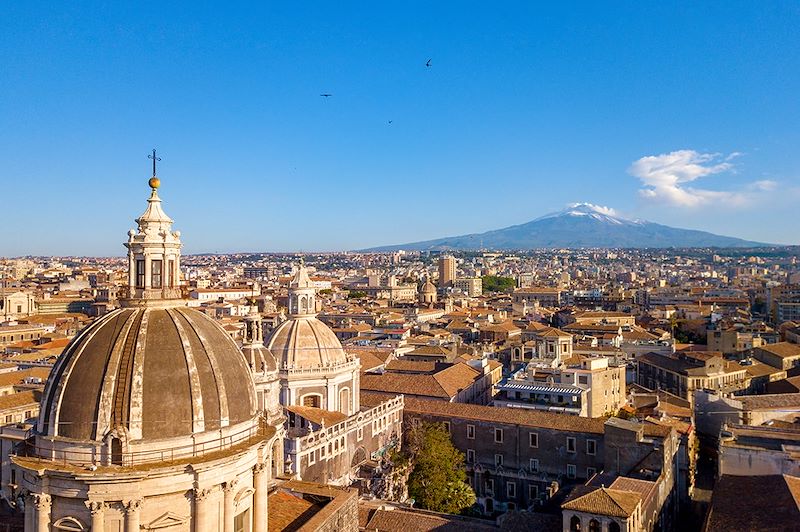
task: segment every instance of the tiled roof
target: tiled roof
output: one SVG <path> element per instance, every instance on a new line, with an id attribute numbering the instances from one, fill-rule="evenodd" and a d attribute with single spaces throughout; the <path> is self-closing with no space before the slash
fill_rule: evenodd
<path id="1" fill-rule="evenodd" d="M 436 366 L 436 362 L 432 361 L 417 361 L 405 360 L 401 357 L 386 364 L 386 371 L 408 372 L 421 373 L 434 373 Z"/>
<path id="2" fill-rule="evenodd" d="M 741 396 L 736 399 L 741 400 L 744 410 L 752 410 L 773 408 L 780 407 L 796 407 L 800 406 L 800 393 L 785 393 L 781 394 L 773 394 L 763 395 Z"/>
<path id="3" fill-rule="evenodd" d="M 398 509 L 387 510 L 381 509 L 364 508 L 359 507 L 359 525 L 362 530 L 385 532 L 462 532 L 466 530 L 482 531 L 497 530 L 491 523 L 484 524 L 474 519 L 467 520 L 459 517 L 412 510 Z"/>
<path id="4" fill-rule="evenodd" d="M 364 352 L 360 352 L 356 351 L 355 353 L 358 357 L 361 363 L 361 371 L 367 371 L 383 365 L 384 361 L 379 358 L 372 353 L 368 351 Z M 346 348 L 345 352 L 349 352 Z"/>
<path id="5" fill-rule="evenodd" d="M 576 319 L 604 318 L 632 318 L 633 316 L 627 313 L 611 311 L 583 311 L 575 314 Z"/>
<path id="6" fill-rule="evenodd" d="M 458 363 L 432 374 L 412 374 L 389 372 L 379 375 L 365 374 L 361 376 L 361 390 L 398 394 L 406 394 L 451 400 L 462 390 L 472 385 L 481 374 L 479 371 L 464 363 Z"/>
<path id="7" fill-rule="evenodd" d="M 628 477 L 618 477 L 609 485 L 609 489 L 630 492 L 639 493 L 642 499 L 646 504 L 655 494 L 657 486 L 656 482 L 640 479 L 636 479 Z"/>
<path id="8" fill-rule="evenodd" d="M 745 369 L 748 375 L 752 377 L 756 377 L 769 375 L 782 371 L 767 364 L 761 363 L 762 362 L 753 361 L 752 364 L 745 366 Z"/>
<path id="9" fill-rule="evenodd" d="M 501 323 L 497 323 L 485 326 L 480 329 L 485 331 L 498 332 L 511 332 L 520 331 L 520 328 L 515 325 L 512 320 L 508 320 Z"/>
<path id="10" fill-rule="evenodd" d="M 404 406 L 405 410 L 409 412 L 429 414 L 445 417 L 468 419 L 506 424 L 549 428 L 568 431 L 602 434 L 604 430 L 603 420 L 599 418 L 588 418 L 526 409 L 495 407 L 461 403 L 450 403 L 405 397 Z"/>
<path id="11" fill-rule="evenodd" d="M 0 411 L 17 408 L 28 405 L 38 406 L 41 399 L 41 392 L 32 390 L 28 390 L 20 392 L 0 396 Z"/>
<path id="12" fill-rule="evenodd" d="M 277 491 L 268 496 L 268 504 L 269 510 L 267 514 L 268 524 L 268 530 L 273 531 L 289 531 L 298 530 L 306 521 L 309 513 L 314 513 L 322 508 L 320 505 L 316 505 L 306 500 L 283 491 Z"/>
<path id="13" fill-rule="evenodd" d="M 45 381 L 50 373 L 51 368 L 47 367 L 36 367 L 29 369 L 4 373 L 0 373 L 0 387 L 21 384 L 27 377 L 39 378 Z"/>
<path id="14" fill-rule="evenodd" d="M 406 411 L 415 413 L 428 414 L 444 417 L 457 418 L 514 425 L 547 428 L 566 431 L 600 434 L 604 433 L 604 420 L 600 418 L 589 418 L 529 409 L 498 407 L 461 403 L 453 403 L 416 398 L 406 396 L 404 403 Z M 644 435 L 664 438 L 671 433 L 672 428 L 648 424 L 643 425 Z M 361 396 L 363 404 L 369 404 L 385 400 L 385 396 L 371 396 L 362 392 Z"/>
<path id="15" fill-rule="evenodd" d="M 569 337 L 573 336 L 569 333 L 559 329 L 551 327 L 543 330 L 537 333 L 537 336 L 544 338 L 551 338 Z"/>
<path id="16" fill-rule="evenodd" d="M 434 377 L 439 384 L 451 397 L 457 395 L 457 393 L 473 384 L 476 379 L 481 375 L 479 371 L 464 363 L 457 363 L 434 374 Z"/>
<path id="17" fill-rule="evenodd" d="M 418 511 L 397 509 L 389 510 L 365 508 L 359 508 L 359 525 L 362 520 L 366 523 L 359 527 L 363 530 L 386 532 L 461 532 L 465 530 L 497 530 L 497 528 L 488 523 L 484 525 L 473 519 L 466 523 L 454 516 L 432 514 L 427 512 L 423 513 Z"/>
<path id="18" fill-rule="evenodd" d="M 410 355 L 432 355 L 443 356 L 447 357 L 451 354 L 451 350 L 441 346 L 430 346 L 426 345 L 424 346 L 420 346 L 414 349 L 412 352 L 408 353 Z"/>
<path id="19" fill-rule="evenodd" d="M 344 420 L 348 417 L 340 412 L 330 411 L 319 408 L 300 406 L 288 406 L 287 410 L 300 416 L 316 424 L 320 425 L 331 426 Z"/>
<path id="20" fill-rule="evenodd" d="M 800 345 L 787 342 L 780 342 L 778 343 L 765 345 L 755 348 L 758 351 L 765 351 L 781 358 L 800 356 Z"/>
<path id="21" fill-rule="evenodd" d="M 751 531 L 774 531 L 797 530 L 800 519 L 800 478 L 788 475 L 742 476 L 722 475 L 715 485 L 705 528 L 706 532 Z"/>
<path id="22" fill-rule="evenodd" d="M 608 488 L 594 488 L 582 486 L 574 491 L 569 500 L 562 504 L 562 508 L 591 514 L 626 518 L 632 515 L 642 498 L 639 493 Z"/>
<path id="23" fill-rule="evenodd" d="M 361 379 L 360 390 L 391 394 L 405 394 L 423 396 L 450 400 L 451 396 L 445 392 L 432 375 L 406 374 L 389 372 L 382 375 L 362 374 Z"/>

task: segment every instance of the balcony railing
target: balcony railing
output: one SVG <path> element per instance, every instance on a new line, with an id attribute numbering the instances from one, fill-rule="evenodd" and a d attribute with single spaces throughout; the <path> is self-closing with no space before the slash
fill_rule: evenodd
<path id="1" fill-rule="evenodd" d="M 148 464 L 161 463 L 168 464 L 202 457 L 215 453 L 232 449 L 244 444 L 264 440 L 274 435 L 275 429 L 262 421 L 243 430 L 213 440 L 159 449 L 113 452 L 109 445 L 100 445 L 96 447 L 84 449 L 68 448 L 60 449 L 56 447 L 37 445 L 34 438 L 20 442 L 15 446 L 13 455 L 42 463 L 52 463 L 78 467 L 107 466 L 135 467 Z"/>

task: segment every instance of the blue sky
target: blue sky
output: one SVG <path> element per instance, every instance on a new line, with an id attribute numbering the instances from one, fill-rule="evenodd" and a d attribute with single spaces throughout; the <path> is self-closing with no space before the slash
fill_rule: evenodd
<path id="1" fill-rule="evenodd" d="M 338 250 L 435 238 L 520 224 L 572 202 L 586 201 L 611 207 L 627 216 L 769 242 L 800 244 L 796 211 L 800 189 L 800 4 L 792 2 L 595 2 L 545 5 L 532 2 L 336 2 L 264 2 L 262 6 L 143 3 L 2 3 L 0 21 L 0 152 L 5 214 L 0 220 L 0 256 L 31 254 L 122 255 L 124 236 L 146 204 L 150 148 L 160 150 L 163 205 L 183 234 L 186 252 Z"/>

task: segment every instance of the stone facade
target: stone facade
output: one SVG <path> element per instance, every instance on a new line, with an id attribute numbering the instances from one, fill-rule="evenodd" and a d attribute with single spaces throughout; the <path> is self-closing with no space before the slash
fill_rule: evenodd
<path id="1" fill-rule="evenodd" d="M 286 440 L 285 449 L 287 472 L 297 476 L 307 481 L 348 485 L 354 480 L 360 466 L 369 460 L 378 462 L 388 450 L 398 445 L 402 434 L 403 395 L 382 402 L 371 408 L 365 408 L 360 412 L 328 427 L 322 427 L 317 430 L 307 429 L 298 433 L 291 430 Z"/>
<path id="2" fill-rule="evenodd" d="M 486 514 L 511 510 L 537 507 L 564 485 L 580 485 L 601 471 L 625 475 L 634 470 L 649 470 L 654 478 L 664 477 L 665 494 L 672 493 L 675 481 L 673 470 L 678 438 L 671 428 L 625 422 L 620 426 L 615 418 L 609 421 L 535 411 L 498 408 L 406 398 L 404 413 L 405 422 L 431 421 L 444 423 L 450 432 L 454 445 L 465 454 L 468 475 L 479 502 Z"/>

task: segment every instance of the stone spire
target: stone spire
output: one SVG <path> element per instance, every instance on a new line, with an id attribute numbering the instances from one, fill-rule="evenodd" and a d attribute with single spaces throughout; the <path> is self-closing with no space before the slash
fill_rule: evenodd
<path id="1" fill-rule="evenodd" d="M 172 221 L 161 208 L 161 200 L 157 193 L 161 180 L 153 174 L 148 183 L 151 191 L 146 210 L 136 221 L 138 229 L 128 231 L 128 241 L 124 244 L 128 251 L 129 274 L 128 279 L 128 297 L 122 303 L 126 306 L 139 306 L 166 300 L 181 300 L 181 293 L 179 283 L 181 241 L 179 231 L 172 232 Z"/>
<path id="2" fill-rule="evenodd" d="M 316 313 L 316 291 L 308 275 L 304 262 L 301 260 L 298 270 L 290 282 L 289 287 L 289 314 L 294 317 L 309 316 L 314 316 Z"/>

